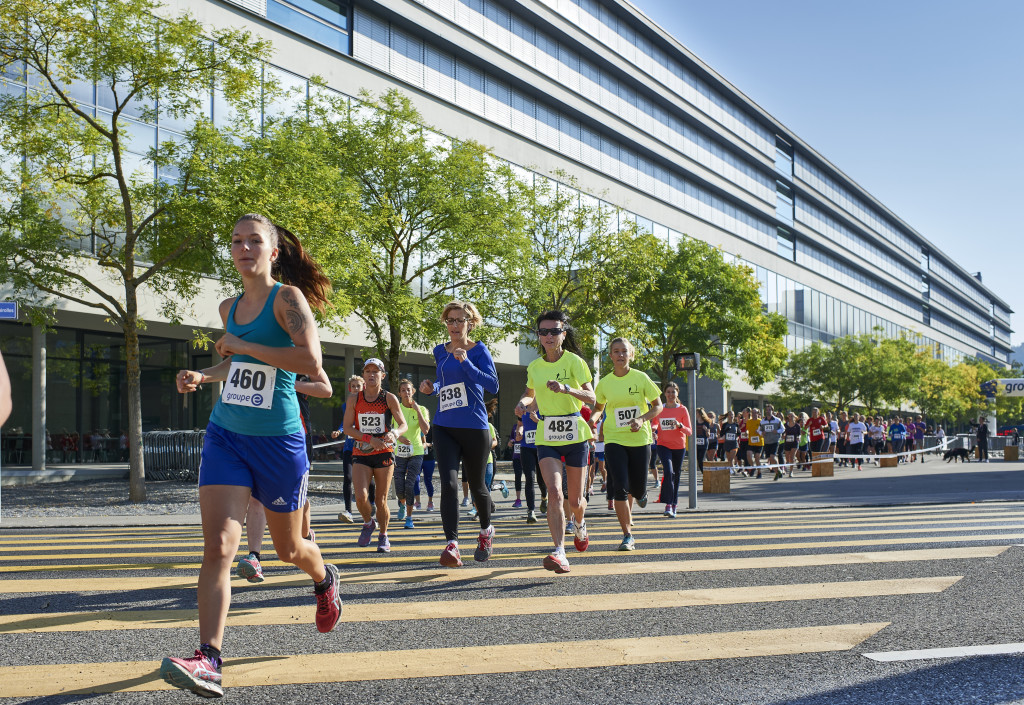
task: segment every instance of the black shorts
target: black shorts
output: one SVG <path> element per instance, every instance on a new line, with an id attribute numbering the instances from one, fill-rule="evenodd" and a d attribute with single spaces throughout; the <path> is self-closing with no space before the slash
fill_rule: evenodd
<path id="1" fill-rule="evenodd" d="M 788 452 L 794 450 L 798 448 L 798 441 L 788 441 L 784 443 L 783 450 Z"/>
<path id="2" fill-rule="evenodd" d="M 778 451 L 778 442 L 769 444 L 765 444 L 764 449 L 764 455 L 771 456 L 777 455 Z"/>
<path id="3" fill-rule="evenodd" d="M 554 458 L 564 462 L 567 467 L 588 467 L 589 463 L 589 441 L 581 441 L 579 442 L 565 445 L 555 446 L 540 445 L 536 446 L 538 457 L 539 459 L 550 458 Z"/>
<path id="4" fill-rule="evenodd" d="M 738 449 L 738 443 L 735 441 L 725 441 L 723 444 L 724 451 L 728 453 L 729 452 L 734 451 Z"/>
<path id="5" fill-rule="evenodd" d="M 370 455 L 353 455 L 353 465 L 362 465 L 374 469 L 385 468 L 393 466 L 394 462 L 394 453 L 389 451 Z"/>

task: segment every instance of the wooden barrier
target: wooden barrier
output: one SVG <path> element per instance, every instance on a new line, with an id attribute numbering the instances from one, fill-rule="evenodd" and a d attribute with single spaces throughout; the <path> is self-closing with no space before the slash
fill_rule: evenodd
<path id="1" fill-rule="evenodd" d="M 830 477 L 834 476 L 834 461 L 831 453 L 818 453 L 814 452 L 812 455 L 812 477 Z"/>
<path id="2" fill-rule="evenodd" d="M 1019 461 L 1019 446 L 1011 446 L 1007 445 L 1004 449 L 1004 461 Z"/>
<path id="3" fill-rule="evenodd" d="M 728 468 L 728 463 L 724 461 L 705 461 L 702 476 L 702 493 L 707 494 L 728 494 L 731 490 L 730 471 Z"/>
<path id="4" fill-rule="evenodd" d="M 898 466 L 898 457 L 881 457 L 879 460 L 879 467 L 884 468 L 892 468 Z"/>

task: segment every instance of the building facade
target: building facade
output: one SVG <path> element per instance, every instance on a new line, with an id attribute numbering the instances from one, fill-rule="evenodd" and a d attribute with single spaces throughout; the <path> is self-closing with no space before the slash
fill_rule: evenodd
<path id="1" fill-rule="evenodd" d="M 628 2 L 616 0 L 170 0 L 169 11 L 187 10 L 205 24 L 243 26 L 273 41 L 275 57 L 264 71 L 284 86 L 306 92 L 310 75 L 321 75 L 329 89 L 348 96 L 397 88 L 410 95 L 425 119 L 447 135 L 478 140 L 513 165 L 523 179 L 545 179 L 564 171 L 577 178 L 580 198 L 606 202 L 650 232 L 671 243 L 686 236 L 706 240 L 755 270 L 766 309 L 783 314 L 789 320 L 788 346 L 795 351 L 813 342 L 880 329 L 886 337 L 909 333 L 950 362 L 975 356 L 1003 366 L 1010 361 L 1011 310 L 1002 299 L 748 98 Z M 46 424 L 51 433 L 117 436 L 128 409 L 120 383 L 124 376 L 119 336 L 96 315 L 70 305 L 61 312 L 56 331 L 45 336 L 17 323 L 0 323 L 0 340 L 20 399 L 37 392 L 41 354 L 46 358 Z M 211 286 L 210 299 L 196 302 L 194 318 L 178 328 L 163 324 L 155 308 L 144 343 L 143 400 L 145 429 L 202 426 L 214 396 L 186 400 L 173 393 L 173 371 L 211 363 L 213 353 L 190 348 L 191 324 L 215 330 L 216 293 Z M 368 338 L 355 326 L 347 336 L 326 337 L 327 368 L 340 394 L 344 379 L 356 369 Z M 503 403 L 520 393 L 531 351 L 509 346 L 497 350 Z M 702 382 L 698 390 L 702 406 L 719 410 L 763 396 L 736 377 L 729 387 Z M 315 407 L 314 428 L 328 431 L 340 422 L 340 397 Z M 143 145 L 171 136 L 182 126 L 158 120 L 157 125 L 136 124 Z M 415 378 L 432 374 L 430 355 L 411 353 L 402 374 Z M 3 432 L 13 437 L 31 425 L 31 410 L 22 404 Z M 218 123 L 226 114 L 215 90 L 202 98 L 211 118 Z M 103 109 L 102 93 L 85 86 L 79 99 Z M 511 402 L 501 404 L 507 421 Z"/>

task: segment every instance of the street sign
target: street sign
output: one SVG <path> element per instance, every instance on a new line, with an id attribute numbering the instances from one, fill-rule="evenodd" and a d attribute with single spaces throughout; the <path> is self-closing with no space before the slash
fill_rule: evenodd
<path id="1" fill-rule="evenodd" d="M 0 320 L 17 320 L 18 316 L 18 303 L 15 301 L 0 301 Z"/>

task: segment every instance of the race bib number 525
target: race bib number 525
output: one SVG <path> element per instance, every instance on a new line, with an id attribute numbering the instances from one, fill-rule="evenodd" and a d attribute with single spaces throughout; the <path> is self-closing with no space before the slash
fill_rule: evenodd
<path id="1" fill-rule="evenodd" d="M 274 387 L 276 379 L 277 368 L 264 364 L 233 361 L 222 394 L 222 401 L 227 404 L 268 410 L 272 408 Z"/>

